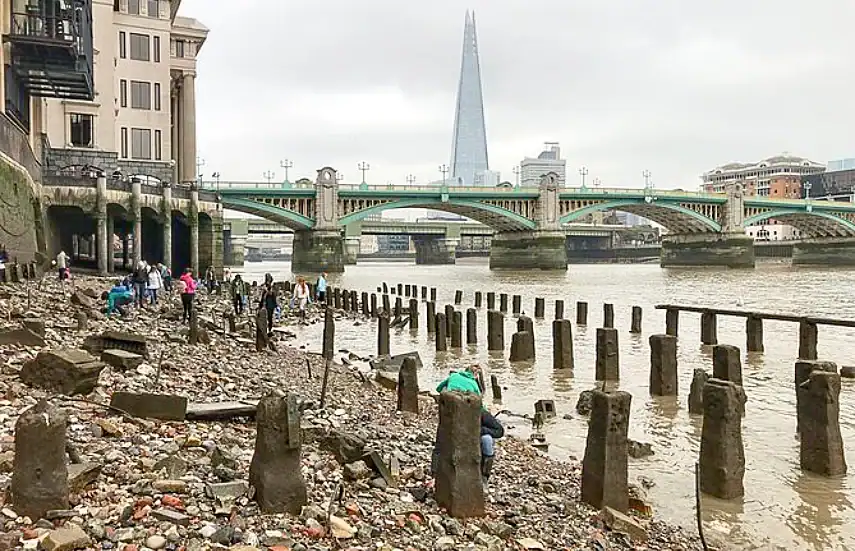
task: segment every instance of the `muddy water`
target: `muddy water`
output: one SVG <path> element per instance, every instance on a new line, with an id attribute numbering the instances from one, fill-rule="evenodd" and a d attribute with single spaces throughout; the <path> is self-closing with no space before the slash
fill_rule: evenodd
<path id="1" fill-rule="evenodd" d="M 765 264 L 751 271 L 663 270 L 654 265 L 573 265 L 566 274 L 527 272 L 490 272 L 484 260 L 470 260 L 451 266 L 417 266 L 405 263 L 369 263 L 348 267 L 346 274 L 331 277 L 331 284 L 371 292 L 383 281 L 438 287 L 438 309 L 452 302 L 456 288 L 464 291 L 463 309 L 472 305 L 475 290 L 523 295 L 523 310 L 533 316 L 535 296 L 547 298 L 546 320 L 535 320 L 538 360 L 527 364 L 508 364 L 506 355 L 486 352 L 486 309 L 479 310 L 479 345 L 438 354 L 425 329 L 423 305 L 420 332 L 392 331 L 392 353 L 418 349 L 426 367 L 420 374 L 422 388 L 435 384 L 452 368 L 476 360 L 488 366 L 488 373 L 497 374 L 505 390 L 503 407 L 521 413 L 532 413 L 535 399 L 554 398 L 559 416 L 545 428 L 553 455 L 582 458 L 588 420 L 576 414 L 574 407 L 580 391 L 594 387 L 595 328 L 602 324 L 602 303 L 615 304 L 615 326 L 620 330 L 621 388 L 633 394 L 630 438 L 653 443 L 655 456 L 630 462 L 630 481 L 645 475 L 657 484 L 650 492 L 656 515 L 694 530 L 694 467 L 700 444 L 701 419 L 688 414 L 686 403 L 692 371 L 698 366 L 711 370 L 711 349 L 700 344 L 699 315 L 681 313 L 679 348 L 680 396 L 676 399 L 649 397 L 649 334 L 664 332 L 664 313 L 653 309 L 654 304 L 668 303 L 766 311 L 855 319 L 855 271 L 796 269 L 784 264 Z M 855 549 L 855 468 L 843 479 L 829 480 L 802 473 L 798 465 L 793 374 L 798 345 L 798 328 L 794 323 L 764 322 L 766 352 L 743 356 L 744 385 L 749 399 L 742 430 L 747 464 L 744 501 L 722 502 L 705 496 L 703 503 L 706 530 L 722 536 L 738 547 L 749 549 Z M 575 322 L 575 301 L 589 302 L 589 327 L 574 327 L 576 367 L 574 374 L 556 374 L 551 368 L 551 323 L 555 298 L 565 300 L 565 316 Z M 820 327 L 819 357 L 846 365 L 855 363 L 855 329 Z M 338 327 L 337 347 L 368 355 L 376 352 L 376 325 L 372 322 L 356 327 Z M 840 422 L 850 464 L 855 459 L 855 381 L 843 381 Z M 719 318 L 718 341 L 745 348 L 744 318 Z M 246 264 L 248 279 L 260 279 L 265 271 L 273 273 L 277 280 L 291 276 L 288 263 Z M 643 335 L 629 335 L 631 306 L 644 308 Z M 299 340 L 318 348 L 319 324 L 304 329 Z M 525 437 L 531 431 L 523 420 L 511 420 L 515 434 Z M 510 314 L 506 319 L 505 339 L 508 346 L 515 322 Z"/>

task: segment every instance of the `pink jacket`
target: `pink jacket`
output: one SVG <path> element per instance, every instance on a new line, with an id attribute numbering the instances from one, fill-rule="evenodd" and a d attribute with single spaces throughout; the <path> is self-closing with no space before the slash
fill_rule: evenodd
<path id="1" fill-rule="evenodd" d="M 196 285 L 195 281 L 191 275 L 187 273 L 181 274 L 180 280 L 185 283 L 186 287 L 185 293 L 190 294 L 194 294 L 196 289 Z"/>

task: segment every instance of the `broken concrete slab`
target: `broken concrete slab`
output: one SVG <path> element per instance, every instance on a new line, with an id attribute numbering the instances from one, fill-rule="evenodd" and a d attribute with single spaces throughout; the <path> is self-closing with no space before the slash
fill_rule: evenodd
<path id="1" fill-rule="evenodd" d="M 91 545 L 91 539 L 81 527 L 73 523 L 69 523 L 60 529 L 53 530 L 42 540 L 41 545 L 45 551 L 70 551 L 87 548 Z"/>
<path id="2" fill-rule="evenodd" d="M 107 349 L 102 352 L 100 357 L 103 362 L 111 366 L 124 371 L 130 369 L 134 369 L 143 363 L 144 357 L 138 354 L 119 349 Z"/>
<path id="3" fill-rule="evenodd" d="M 122 410 L 136 417 L 178 421 L 184 421 L 188 405 L 188 401 L 186 397 L 173 395 L 123 392 L 114 392 L 111 398 L 111 406 Z"/>
<path id="4" fill-rule="evenodd" d="M 246 417 L 255 418 L 258 400 L 246 400 L 244 401 L 216 402 L 212 403 L 192 403 L 188 404 L 185 416 L 187 420 L 203 420 L 208 421 L 230 419 L 236 417 Z"/>
<path id="5" fill-rule="evenodd" d="M 0 331 L 0 345 L 16 345 L 37 347 L 41 347 L 45 346 L 45 342 L 44 338 L 34 333 L 26 328 L 22 327 L 22 328 Z"/>
<path id="6" fill-rule="evenodd" d="M 69 492 L 76 493 L 83 491 L 87 486 L 95 481 L 101 473 L 102 465 L 97 463 L 87 463 L 69 464 L 67 468 L 68 472 L 68 482 Z"/>
<path id="7" fill-rule="evenodd" d="M 609 507 L 604 507 L 600 514 L 604 524 L 611 530 L 625 534 L 635 542 L 646 542 L 648 539 L 647 531 L 637 522 L 629 516 Z"/>
<path id="8" fill-rule="evenodd" d="M 152 510 L 151 515 L 159 521 L 169 522 L 176 525 L 187 526 L 190 524 L 190 517 L 183 513 L 171 509 L 163 508 Z"/>
<path id="9" fill-rule="evenodd" d="M 372 450 L 366 453 L 361 459 L 368 467 L 381 476 L 389 487 L 396 487 L 396 480 L 392 475 L 391 471 L 377 451 Z"/>
<path id="10" fill-rule="evenodd" d="M 36 334 L 43 338 L 44 338 L 45 334 L 45 324 L 43 319 L 37 318 L 26 318 L 21 321 L 23 327 Z"/>
<path id="11" fill-rule="evenodd" d="M 393 373 L 395 374 L 395 380 L 397 385 L 397 374 L 403 364 L 405 358 L 411 357 L 415 360 L 417 370 L 422 368 L 423 364 L 418 352 L 414 351 L 396 355 L 377 358 L 370 362 L 371 367 L 378 371 Z"/>
<path id="12" fill-rule="evenodd" d="M 95 299 L 82 292 L 77 291 L 71 294 L 70 300 L 73 305 L 78 306 L 89 309 L 94 309 L 97 305 Z"/>
<path id="13" fill-rule="evenodd" d="M 148 354 L 147 343 L 145 337 L 133 333 L 118 331 L 106 331 L 99 335 L 89 335 L 84 341 L 82 348 L 94 354 L 100 355 L 104 350 L 113 349 L 118 349 L 123 350 L 141 355 L 147 358 Z"/>
<path id="14" fill-rule="evenodd" d="M 20 373 L 21 380 L 27 385 L 48 390 L 67 395 L 80 394 L 88 394 L 93 391 L 97 383 L 99 374 L 105 365 L 85 351 L 76 349 L 42 350 L 34 359 L 25 363 Z"/>

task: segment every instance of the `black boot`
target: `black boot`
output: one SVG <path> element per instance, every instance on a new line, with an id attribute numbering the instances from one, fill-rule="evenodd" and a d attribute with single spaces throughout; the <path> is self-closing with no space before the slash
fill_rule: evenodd
<path id="1" fill-rule="evenodd" d="M 484 487 L 486 488 L 490 477 L 493 466 L 494 460 L 493 456 L 485 457 L 487 456 L 482 456 L 481 466 L 481 470 L 482 480 Z"/>

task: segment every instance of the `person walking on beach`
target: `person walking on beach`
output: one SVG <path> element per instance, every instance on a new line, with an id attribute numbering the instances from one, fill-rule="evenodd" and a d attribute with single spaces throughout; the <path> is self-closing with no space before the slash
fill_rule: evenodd
<path id="1" fill-rule="evenodd" d="M 69 258 L 67 254 L 62 249 L 58 254 L 56 258 L 56 265 L 58 272 L 58 277 L 61 282 L 68 278 L 68 262 Z"/>
<path id="2" fill-rule="evenodd" d="M 163 285 L 159 269 L 155 266 L 150 266 L 148 276 L 148 282 L 147 287 L 150 297 L 150 301 L 151 305 L 157 305 L 158 294 Z"/>
<path id="3" fill-rule="evenodd" d="M 193 303 L 195 296 L 196 288 L 196 284 L 192 274 L 192 269 L 188 267 L 179 279 L 179 290 L 183 308 L 182 323 L 189 322 L 192 314 Z"/>
<path id="4" fill-rule="evenodd" d="M 303 323 L 306 319 L 306 311 L 309 299 L 310 299 L 310 289 L 304 277 L 299 277 L 294 292 L 294 296 L 296 300 L 300 318 Z"/>
<path id="5" fill-rule="evenodd" d="M 326 278 L 328 273 L 324 272 L 319 276 L 316 285 L 316 299 L 321 303 L 325 302 L 327 283 Z"/>
<path id="6" fill-rule="evenodd" d="M 171 294 L 172 288 L 172 282 L 171 271 L 168 267 L 161 263 L 158 263 L 157 266 L 160 273 L 164 291 Z"/>
<path id="7" fill-rule="evenodd" d="M 278 303 L 278 293 L 273 281 L 272 275 L 268 273 L 265 276 L 265 282 L 262 288 L 261 297 L 259 303 L 259 308 L 263 307 L 267 310 L 268 330 L 268 334 L 272 334 L 274 322 L 274 316 Z"/>
<path id="8" fill-rule="evenodd" d="M 133 279 L 136 305 L 141 309 L 144 305 L 144 300 L 149 280 L 148 275 L 149 271 L 145 261 L 140 260 L 137 265 Z"/>
<path id="9" fill-rule="evenodd" d="M 247 292 L 246 285 L 240 274 L 236 274 L 232 280 L 231 291 L 233 305 L 236 316 L 240 316 L 243 314 L 244 304 Z"/>
<path id="10" fill-rule="evenodd" d="M 214 289 L 216 284 L 216 278 L 215 273 L 213 267 L 209 267 L 206 271 L 205 277 L 205 281 L 208 292 L 208 294 L 213 294 Z"/>

